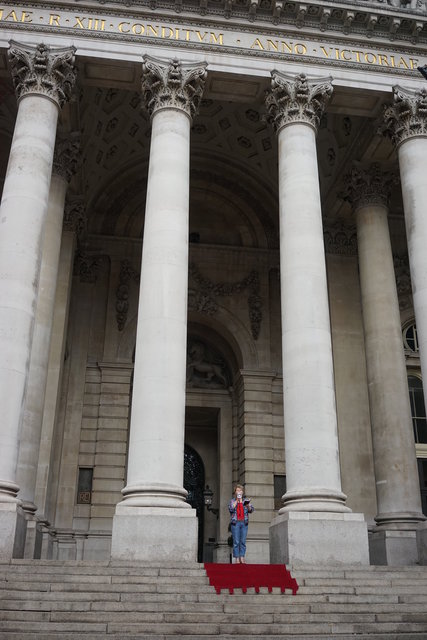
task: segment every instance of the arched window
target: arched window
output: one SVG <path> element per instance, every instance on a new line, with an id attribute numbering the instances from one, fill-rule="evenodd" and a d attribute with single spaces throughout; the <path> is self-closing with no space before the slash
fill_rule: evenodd
<path id="1" fill-rule="evenodd" d="M 417 335 L 416 324 L 412 322 L 412 323 L 407 326 L 403 329 L 403 335 L 404 347 L 414 353 L 418 353 L 419 349 Z"/>
<path id="2" fill-rule="evenodd" d="M 408 375 L 408 383 L 414 434 L 416 443 L 419 444 L 427 443 L 427 423 L 426 410 L 424 400 L 422 379 L 414 375 Z"/>

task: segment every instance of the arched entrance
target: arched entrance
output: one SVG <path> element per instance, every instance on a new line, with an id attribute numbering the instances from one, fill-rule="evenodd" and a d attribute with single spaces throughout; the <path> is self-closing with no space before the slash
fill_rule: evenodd
<path id="1" fill-rule="evenodd" d="M 204 499 L 203 494 L 205 483 L 205 471 L 202 459 L 198 453 L 190 445 L 185 445 L 184 452 L 184 488 L 188 491 L 187 501 L 196 511 L 199 526 L 198 529 L 198 562 L 203 562 L 204 525 Z"/>

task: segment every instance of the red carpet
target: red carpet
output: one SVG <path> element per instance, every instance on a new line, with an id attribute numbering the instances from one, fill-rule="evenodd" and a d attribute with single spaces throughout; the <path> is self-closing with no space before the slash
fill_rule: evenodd
<path id="1" fill-rule="evenodd" d="M 298 585 L 296 581 L 287 570 L 285 565 L 255 564 L 228 564 L 206 563 L 204 565 L 211 586 L 213 586 L 218 594 L 224 589 L 228 589 L 230 594 L 234 593 L 235 588 L 241 589 L 245 594 L 248 588 L 254 588 L 257 594 L 261 587 L 267 587 L 270 593 L 273 587 L 280 587 L 282 594 L 287 589 L 291 589 L 294 596 L 298 589 Z"/>

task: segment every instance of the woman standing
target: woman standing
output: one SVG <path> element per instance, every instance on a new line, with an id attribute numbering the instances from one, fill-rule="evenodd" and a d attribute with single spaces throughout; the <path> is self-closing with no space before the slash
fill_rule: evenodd
<path id="1" fill-rule="evenodd" d="M 229 503 L 229 510 L 231 517 L 231 531 L 233 542 L 233 556 L 236 563 L 245 563 L 244 559 L 246 551 L 246 540 L 248 528 L 249 513 L 254 511 L 250 498 L 244 497 L 244 490 L 242 485 L 236 484 L 234 491 L 234 496 Z"/>

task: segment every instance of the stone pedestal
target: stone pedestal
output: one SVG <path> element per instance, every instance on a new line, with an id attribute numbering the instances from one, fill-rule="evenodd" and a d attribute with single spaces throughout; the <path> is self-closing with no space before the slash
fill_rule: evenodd
<path id="1" fill-rule="evenodd" d="M 391 530 L 374 531 L 371 535 L 369 543 L 370 551 L 370 562 L 374 565 L 382 565 L 401 566 L 414 565 L 418 563 L 417 534 L 416 530 Z"/>
<path id="2" fill-rule="evenodd" d="M 130 507 L 117 505 L 113 523 L 111 558 L 115 560 L 134 560 L 148 562 L 152 561 L 179 562 L 197 562 L 197 541 L 198 523 L 195 510 L 191 509 L 148 507 Z"/>
<path id="3" fill-rule="evenodd" d="M 28 512 L 25 514 L 26 518 L 26 530 L 24 554 L 24 558 L 33 559 L 41 558 L 42 540 L 42 531 L 39 526 L 39 522 L 35 514 L 29 514 Z"/>
<path id="4" fill-rule="evenodd" d="M 286 512 L 274 519 L 270 527 L 270 562 L 297 565 L 350 565 L 369 565 L 369 557 L 367 527 L 363 514 L 341 513 L 299 512 Z"/>
<path id="5" fill-rule="evenodd" d="M 26 520 L 23 510 L 17 502 L 0 502 L 0 561 L 8 561 L 14 557 L 23 557 L 25 544 L 26 528 Z"/>

